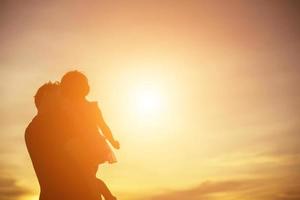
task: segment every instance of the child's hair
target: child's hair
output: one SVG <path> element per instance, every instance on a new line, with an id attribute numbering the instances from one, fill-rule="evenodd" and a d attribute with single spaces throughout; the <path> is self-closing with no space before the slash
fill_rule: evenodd
<path id="1" fill-rule="evenodd" d="M 82 73 L 81 72 L 74 70 L 76 71 L 72 71 L 68 72 L 62 77 L 61 82 L 61 91 L 64 96 L 71 98 L 81 98 L 86 96 L 89 92 L 89 86 L 87 77 Z"/>
<path id="2" fill-rule="evenodd" d="M 59 89 L 59 85 L 57 82 L 53 83 L 52 82 L 48 82 L 48 83 L 43 84 L 37 91 L 34 97 L 35 105 L 38 110 L 40 110 L 42 105 L 43 104 L 47 104 L 47 102 L 56 101 L 56 99 L 54 99 L 54 95 L 57 94 L 57 93 Z"/>

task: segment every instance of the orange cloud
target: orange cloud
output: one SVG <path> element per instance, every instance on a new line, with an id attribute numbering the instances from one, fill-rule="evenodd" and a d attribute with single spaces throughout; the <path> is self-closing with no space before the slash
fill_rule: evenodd
<path id="1" fill-rule="evenodd" d="M 30 193 L 28 189 L 22 187 L 17 185 L 17 183 L 16 179 L 12 178 L 4 177 L 0 177 L 0 199 L 7 200 L 13 200 L 17 199 L 22 196 Z"/>
<path id="2" fill-rule="evenodd" d="M 180 200 L 184 199 L 193 200 L 199 200 L 203 199 L 208 200 L 215 200 L 220 199 L 224 200 L 228 199 L 233 200 L 237 200 L 241 199 L 250 200 L 290 200 L 300 199 L 300 191 L 296 188 L 300 186 L 300 182 L 298 181 L 288 188 L 278 188 L 277 183 L 278 179 L 274 184 L 274 180 L 258 179 L 242 179 L 238 180 L 212 181 L 204 182 L 197 186 L 193 188 L 182 190 L 172 191 L 146 198 L 142 198 L 141 200 Z"/>

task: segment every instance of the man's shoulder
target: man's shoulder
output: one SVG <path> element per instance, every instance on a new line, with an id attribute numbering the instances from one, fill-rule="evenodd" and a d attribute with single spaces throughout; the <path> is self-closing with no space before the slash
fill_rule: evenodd
<path id="1" fill-rule="evenodd" d="M 33 134 L 37 132 L 38 128 L 39 127 L 41 123 L 41 119 L 40 116 L 36 115 L 29 124 L 25 130 L 25 139 L 27 143 L 27 140 L 31 138 Z"/>

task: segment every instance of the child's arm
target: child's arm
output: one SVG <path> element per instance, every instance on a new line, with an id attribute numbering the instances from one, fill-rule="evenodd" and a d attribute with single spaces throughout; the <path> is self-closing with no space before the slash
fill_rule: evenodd
<path id="1" fill-rule="evenodd" d="M 98 106 L 97 107 L 97 124 L 101 130 L 106 139 L 109 141 L 114 148 L 119 149 L 120 147 L 120 145 L 118 141 L 114 139 L 114 138 L 110 129 L 106 123 L 105 122 L 101 112 Z"/>

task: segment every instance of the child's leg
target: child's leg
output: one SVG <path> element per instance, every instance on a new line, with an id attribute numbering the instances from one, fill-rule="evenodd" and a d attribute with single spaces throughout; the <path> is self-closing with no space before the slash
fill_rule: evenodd
<path id="1" fill-rule="evenodd" d="M 100 179 L 97 179 L 97 184 L 101 193 L 105 199 L 106 200 L 117 200 L 110 191 L 106 184 Z"/>

